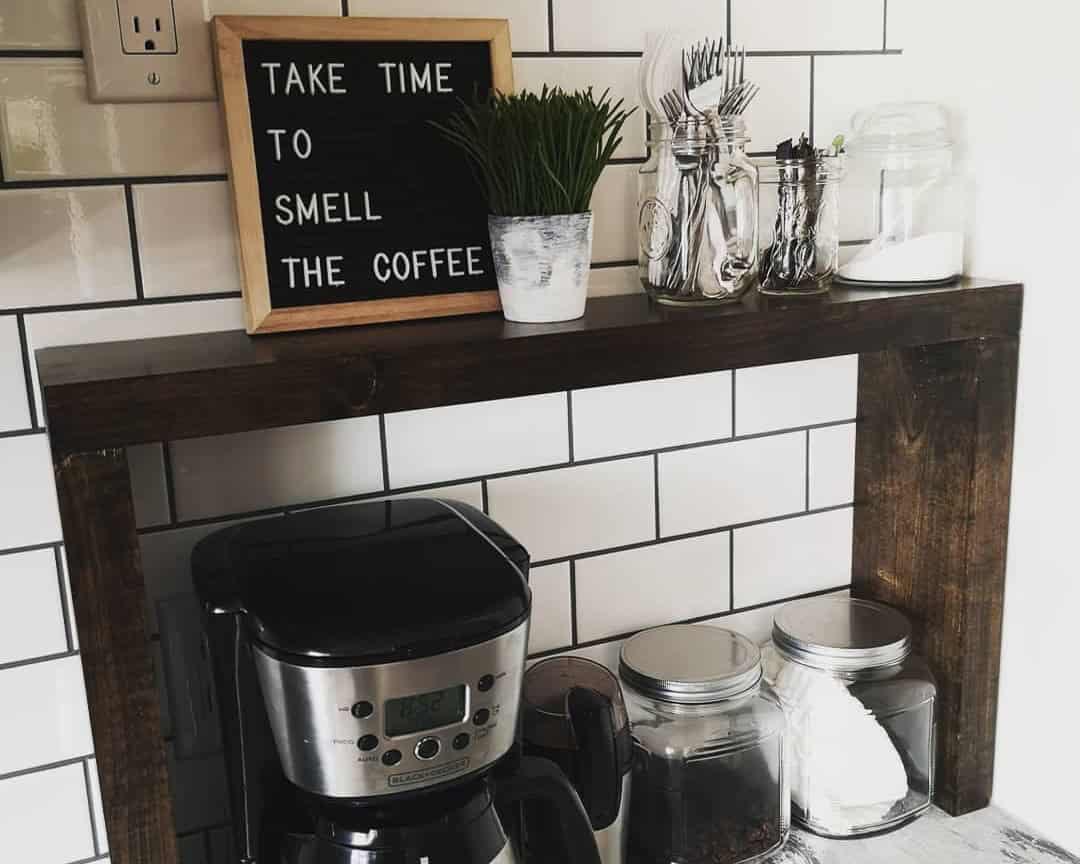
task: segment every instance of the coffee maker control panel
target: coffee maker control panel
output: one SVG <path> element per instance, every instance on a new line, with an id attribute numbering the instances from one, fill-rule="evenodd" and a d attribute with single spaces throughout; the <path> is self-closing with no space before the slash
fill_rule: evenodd
<path id="1" fill-rule="evenodd" d="M 514 741 L 527 638 L 527 622 L 490 641 L 441 655 L 374 666 L 350 667 L 321 667 L 292 664 L 255 649 L 256 665 L 266 700 L 275 742 L 287 779 L 310 792 L 331 797 L 373 797 L 426 788 L 487 768 L 509 751 Z"/>

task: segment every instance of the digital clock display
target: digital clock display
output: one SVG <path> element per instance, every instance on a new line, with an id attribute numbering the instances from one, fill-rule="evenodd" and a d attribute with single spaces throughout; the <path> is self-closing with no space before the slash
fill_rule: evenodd
<path id="1" fill-rule="evenodd" d="M 464 719 L 466 711 L 466 688 L 463 684 L 437 691 L 389 700 L 385 702 L 385 729 L 387 736 L 391 737 L 410 734 L 459 722 Z"/>

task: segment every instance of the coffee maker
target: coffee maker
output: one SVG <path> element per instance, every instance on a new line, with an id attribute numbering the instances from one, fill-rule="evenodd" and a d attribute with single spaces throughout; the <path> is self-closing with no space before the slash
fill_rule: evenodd
<path id="1" fill-rule="evenodd" d="M 588 817 L 566 776 L 550 761 L 521 756 L 516 731 L 531 606 L 527 550 L 483 513 L 462 503 L 432 499 L 403 499 L 306 511 L 230 527 L 204 538 L 192 553 L 195 588 L 206 610 L 206 632 L 222 720 L 237 864 L 519 864 L 523 860 L 504 818 L 530 799 L 543 801 L 558 814 L 560 860 L 573 864 L 600 864 Z"/>

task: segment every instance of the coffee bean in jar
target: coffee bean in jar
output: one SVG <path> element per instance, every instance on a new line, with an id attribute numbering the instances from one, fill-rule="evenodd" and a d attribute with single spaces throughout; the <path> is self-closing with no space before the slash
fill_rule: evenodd
<path id="1" fill-rule="evenodd" d="M 638 864 L 745 864 L 760 861 L 779 850 L 788 837 L 790 804 L 783 752 L 786 730 L 784 714 L 769 690 L 761 688 L 761 655 L 751 640 L 731 631 L 704 625 L 672 625 L 640 633 L 623 644 L 619 671 L 626 688 L 634 745 L 629 848 L 629 860 Z"/>

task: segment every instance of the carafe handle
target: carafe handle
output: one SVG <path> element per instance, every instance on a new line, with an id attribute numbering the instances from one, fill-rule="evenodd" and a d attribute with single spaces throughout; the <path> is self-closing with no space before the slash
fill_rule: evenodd
<path id="1" fill-rule="evenodd" d="M 601 830 L 614 822 L 619 813 L 622 794 L 622 768 L 618 753 L 612 699 L 590 688 L 574 687 L 567 693 L 567 708 L 578 751 L 577 788 L 594 830 Z"/>

